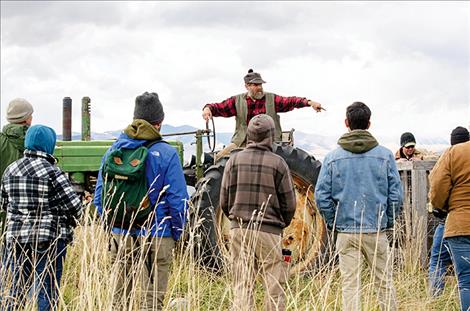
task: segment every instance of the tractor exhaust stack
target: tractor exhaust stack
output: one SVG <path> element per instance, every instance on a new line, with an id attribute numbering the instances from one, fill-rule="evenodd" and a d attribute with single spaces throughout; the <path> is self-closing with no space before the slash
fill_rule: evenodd
<path id="1" fill-rule="evenodd" d="M 72 136 L 71 133 L 72 113 L 72 99 L 69 97 L 64 97 L 63 100 L 63 128 L 62 133 L 63 137 L 63 141 L 71 141 Z"/>
<path id="2" fill-rule="evenodd" d="M 91 139 L 91 134 L 90 113 L 90 101 L 91 101 L 89 97 L 83 97 L 82 100 L 82 127 L 81 140 L 84 141 L 90 141 Z"/>

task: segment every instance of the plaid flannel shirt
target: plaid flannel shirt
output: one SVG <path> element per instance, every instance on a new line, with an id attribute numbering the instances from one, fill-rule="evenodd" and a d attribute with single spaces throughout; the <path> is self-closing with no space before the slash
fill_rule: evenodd
<path id="1" fill-rule="evenodd" d="M 80 199 L 74 191 L 64 172 L 54 165 L 56 160 L 50 155 L 39 151 L 25 150 L 24 157 L 12 163 L 5 171 L 2 179 L 0 207 L 7 211 L 7 229 L 6 238 L 7 242 L 30 243 L 51 241 L 57 239 L 72 240 L 72 232 L 82 211 L 82 205 Z"/>
<path id="2" fill-rule="evenodd" d="M 299 97 L 285 97 L 277 95 L 274 95 L 275 112 L 287 112 L 297 108 L 301 108 L 309 106 L 308 99 Z M 237 115 L 236 106 L 236 96 L 233 96 L 220 103 L 214 103 L 205 105 L 205 107 L 209 107 L 213 116 L 216 117 L 231 117 Z M 266 102 L 265 96 L 262 98 L 257 100 L 248 96 L 246 97 L 247 105 L 247 125 L 253 116 L 266 113 L 265 100 Z"/>

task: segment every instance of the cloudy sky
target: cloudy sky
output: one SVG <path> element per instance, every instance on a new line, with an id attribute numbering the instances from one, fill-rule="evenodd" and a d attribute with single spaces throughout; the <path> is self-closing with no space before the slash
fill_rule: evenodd
<path id="1" fill-rule="evenodd" d="M 73 131 L 80 131 L 80 102 L 84 95 L 92 99 L 92 130 L 98 132 L 121 129 L 132 119 L 134 98 L 145 91 L 156 91 L 165 107 L 166 123 L 176 126 L 186 124 L 201 128 L 205 127 L 200 112 L 205 103 L 217 102 L 244 91 L 243 77 L 250 67 L 261 73 L 266 82 L 265 90 L 281 95 L 306 97 L 320 102 L 328 110 L 319 114 L 306 107 L 281 116 L 283 127 L 324 135 L 339 135 L 345 131 L 343 120 L 346 106 L 355 101 L 364 101 L 373 112 L 371 131 L 377 135 L 399 136 L 403 131 L 411 131 L 419 137 L 449 137 L 450 131 L 458 125 L 469 126 L 470 119 L 470 2 L 349 2 L 100 2 L 86 1 L 42 2 L 9 2 L 1 1 L 1 124 L 5 124 L 6 106 L 11 99 L 23 96 L 35 106 L 34 122 L 51 125 L 58 133 L 62 132 L 62 98 L 69 95 L 74 101 Z M 217 131 L 233 131 L 233 119 L 216 118 Z"/>

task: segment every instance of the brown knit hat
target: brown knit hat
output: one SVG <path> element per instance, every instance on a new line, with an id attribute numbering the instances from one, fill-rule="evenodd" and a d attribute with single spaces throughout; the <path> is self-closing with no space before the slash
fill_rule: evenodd
<path id="1" fill-rule="evenodd" d="M 11 123 L 21 123 L 25 121 L 31 116 L 34 111 L 34 110 L 31 104 L 26 100 L 22 98 L 17 98 L 10 101 L 10 102 L 7 109 L 7 121 Z"/>
<path id="2" fill-rule="evenodd" d="M 274 142 L 275 127 L 274 120 L 268 115 L 264 114 L 260 114 L 253 117 L 250 121 L 247 128 L 247 140 L 257 143 L 269 138 Z"/>

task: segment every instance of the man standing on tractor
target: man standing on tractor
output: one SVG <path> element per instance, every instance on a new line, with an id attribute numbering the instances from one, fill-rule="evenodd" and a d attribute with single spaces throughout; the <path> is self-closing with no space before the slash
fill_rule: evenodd
<path id="1" fill-rule="evenodd" d="M 133 121 L 104 155 L 97 182 L 94 202 L 107 225 L 111 228 L 110 248 L 114 262 L 119 268 L 117 291 L 114 296 L 122 301 L 115 301 L 117 310 L 127 310 L 128 298 L 137 296 L 135 290 L 140 288 L 143 302 L 139 310 L 161 310 L 167 286 L 172 253 L 175 243 L 179 239 L 186 221 L 187 204 L 188 196 L 183 172 L 176 149 L 161 139 L 160 131 L 164 117 L 163 107 L 157 94 L 146 92 L 136 98 Z"/>
<path id="2" fill-rule="evenodd" d="M 206 104 L 203 109 L 202 117 L 207 121 L 214 116 L 231 117 L 236 116 L 236 127 L 230 144 L 217 154 L 216 159 L 217 160 L 224 156 L 229 154 L 232 149 L 246 146 L 247 130 L 247 126 L 252 118 L 259 114 L 266 114 L 273 118 L 275 125 L 275 141 L 280 141 L 282 132 L 278 113 L 291 111 L 295 108 L 301 108 L 311 106 L 315 111 L 320 112 L 325 109 L 318 103 L 314 101 L 299 97 L 285 97 L 263 91 L 262 83 L 267 83 L 262 79 L 260 74 L 250 69 L 244 78 L 245 86 L 248 92 L 233 96 L 219 103 Z"/>

